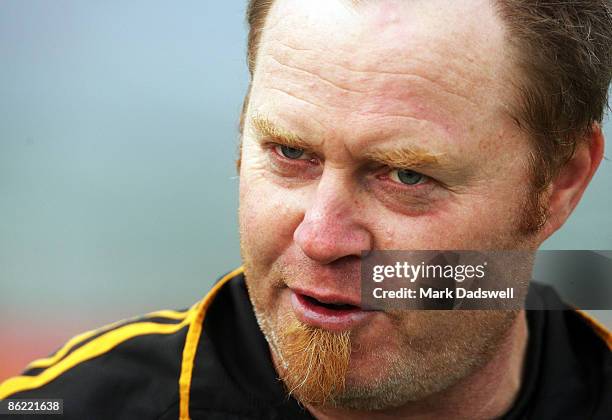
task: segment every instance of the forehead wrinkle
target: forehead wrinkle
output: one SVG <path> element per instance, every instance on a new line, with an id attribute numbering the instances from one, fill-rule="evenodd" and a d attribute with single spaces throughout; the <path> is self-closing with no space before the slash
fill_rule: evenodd
<path id="1" fill-rule="evenodd" d="M 371 90 L 362 90 L 355 88 L 356 84 L 374 83 L 375 82 L 387 84 L 391 81 L 409 87 L 416 81 L 425 82 L 426 85 L 433 86 L 433 91 L 444 96 L 449 95 L 473 107 L 479 108 L 479 104 L 468 95 L 458 89 L 459 80 L 468 86 L 470 82 L 469 78 L 455 69 L 446 66 L 443 73 L 437 72 L 432 76 L 435 64 L 421 58 L 414 54 L 402 60 L 402 69 L 392 68 L 385 58 L 385 68 L 377 69 L 368 65 L 362 66 L 347 62 L 337 63 L 332 60 L 325 60 L 324 64 L 320 61 L 321 56 L 326 57 L 334 57 L 333 51 L 318 51 L 313 49 L 294 46 L 271 37 L 266 41 L 278 47 L 266 46 L 262 55 L 272 60 L 275 64 L 291 71 L 305 73 L 321 80 L 324 84 L 348 94 L 364 94 L 371 93 Z M 340 74 L 345 79 L 354 79 L 350 84 L 331 79 L 333 74 Z M 317 69 L 307 69 L 302 63 L 317 62 Z M 450 71 L 458 80 L 443 80 L 448 77 Z M 392 80 L 386 79 L 380 80 L 382 76 L 391 76 Z M 427 71 L 419 71 L 417 67 L 427 68 Z M 448 62 L 440 53 L 438 57 Z M 431 49 L 427 52 L 433 54 Z M 411 68 L 405 68 L 407 64 Z"/>
<path id="2" fill-rule="evenodd" d="M 459 104 L 455 102 L 453 110 L 441 114 L 441 104 L 448 103 L 443 98 L 450 93 L 444 90 L 436 95 L 438 98 L 428 103 L 417 99 L 426 94 L 424 90 L 432 92 L 431 88 L 424 87 L 414 82 L 421 80 L 418 76 L 392 73 L 397 76 L 403 76 L 403 84 L 408 91 L 404 92 L 398 88 L 392 96 L 386 98 L 378 94 L 367 98 L 368 92 L 355 91 L 343 86 L 328 84 L 335 89 L 342 89 L 341 95 L 335 95 L 327 88 L 322 89 L 319 94 L 314 94 L 317 89 L 291 77 L 286 77 L 286 72 L 279 73 L 268 69 L 264 60 L 253 85 L 255 91 L 261 88 L 317 108 L 316 112 L 332 110 L 342 112 L 346 118 L 381 117 L 396 118 L 417 123 L 431 123 L 441 131 L 447 138 L 463 137 L 462 123 L 453 116 L 458 112 Z M 389 86 L 398 84 L 397 80 L 393 81 L 385 81 Z M 365 101 L 360 101 L 357 95 L 366 96 Z M 256 102 L 259 96 L 255 93 L 251 98 Z M 315 73 L 307 72 L 308 74 L 321 80 Z M 441 90 L 437 84 L 435 90 Z M 389 87 L 386 91 L 395 91 Z M 477 106 L 470 103 L 470 108 Z"/>
<path id="3" fill-rule="evenodd" d="M 263 85 L 262 88 L 270 90 L 279 93 L 283 96 L 287 96 L 305 104 L 307 104 L 323 110 L 331 108 L 339 108 L 334 106 L 329 105 L 325 105 L 319 104 L 302 96 L 295 93 L 289 92 L 288 90 L 275 86 Z M 254 91 L 257 89 L 253 89 Z"/>
<path id="4" fill-rule="evenodd" d="M 366 93 L 366 91 L 350 88 L 332 80 L 314 71 L 305 69 L 305 68 L 290 65 L 286 63 L 281 59 L 274 56 L 275 55 L 271 53 L 266 55 L 271 59 L 277 64 L 283 67 L 292 71 L 301 72 L 317 78 L 323 81 L 327 85 L 333 88 L 341 90 L 346 92 L 353 93 Z"/>
<path id="5" fill-rule="evenodd" d="M 391 112 L 378 111 L 371 109 L 365 110 L 353 110 L 349 115 L 361 118 L 368 116 L 374 117 L 395 118 L 410 121 L 417 123 L 436 123 L 432 121 L 423 118 L 418 118 L 408 112 L 404 113 L 399 112 L 395 113 Z M 285 96 L 291 97 L 296 100 L 323 110 L 327 110 L 331 109 L 338 110 L 345 110 L 341 106 L 329 104 L 320 104 L 305 98 L 305 97 L 276 86 L 263 85 L 262 88 L 277 92 Z"/>

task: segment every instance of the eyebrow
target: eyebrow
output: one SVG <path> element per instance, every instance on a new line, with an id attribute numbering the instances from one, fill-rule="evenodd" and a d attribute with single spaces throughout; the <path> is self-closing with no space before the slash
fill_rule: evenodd
<path id="1" fill-rule="evenodd" d="M 391 167 L 402 168 L 414 168 L 432 166 L 439 164 L 439 158 L 444 155 L 440 153 L 431 153 L 417 147 L 402 147 L 404 148 L 385 150 L 373 150 L 364 154 L 365 158 Z"/>
<path id="2" fill-rule="evenodd" d="M 365 152 L 363 157 L 368 160 L 392 167 L 409 169 L 434 166 L 440 163 L 439 159 L 445 155 L 441 153 L 431 153 L 419 147 L 408 147 L 404 146 L 396 149 L 377 149 Z M 268 138 L 289 147 L 310 150 L 313 146 L 298 135 L 282 128 L 275 124 L 269 119 L 259 115 L 255 115 L 250 119 L 255 130 L 261 138 Z"/>
<path id="3" fill-rule="evenodd" d="M 262 138 L 268 138 L 276 142 L 282 143 L 283 145 L 294 148 L 303 149 L 310 149 L 313 147 L 298 135 L 282 128 L 276 125 L 267 118 L 256 115 L 251 118 L 252 125 L 257 133 Z"/>

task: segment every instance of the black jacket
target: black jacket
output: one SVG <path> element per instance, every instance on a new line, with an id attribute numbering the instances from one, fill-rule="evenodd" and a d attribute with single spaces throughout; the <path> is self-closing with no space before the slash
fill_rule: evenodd
<path id="1" fill-rule="evenodd" d="M 238 269 L 222 278 L 202 301 L 185 311 L 162 311 L 118 323 L 78 336 L 49 358 L 33 362 L 21 376 L 9 379 L 0 385 L 0 398 L 63 398 L 65 415 L 50 418 L 83 419 L 287 419 L 313 418 L 293 399 L 288 397 L 272 365 L 267 344 L 256 322 L 246 289 L 242 270 Z M 562 311 L 527 311 L 529 339 L 523 384 L 517 400 L 504 419 L 612 419 L 612 366 L 610 333 L 583 314 L 569 309 Z M 545 303 L 558 304 L 558 298 L 552 289 L 537 286 L 537 297 Z"/>

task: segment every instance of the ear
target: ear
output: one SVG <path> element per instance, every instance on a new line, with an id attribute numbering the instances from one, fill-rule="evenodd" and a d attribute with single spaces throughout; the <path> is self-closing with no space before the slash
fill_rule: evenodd
<path id="1" fill-rule="evenodd" d="M 588 137 L 583 140 L 577 148 L 574 155 L 561 169 L 558 175 L 550 186 L 548 198 L 548 211 L 549 217 L 543 230 L 545 238 L 551 235 L 563 225 L 578 203 L 602 160 L 604 151 L 604 139 L 600 125 L 595 123 Z"/>

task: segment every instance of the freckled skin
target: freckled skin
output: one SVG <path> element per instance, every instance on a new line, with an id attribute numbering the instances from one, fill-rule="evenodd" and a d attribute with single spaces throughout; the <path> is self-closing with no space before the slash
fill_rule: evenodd
<path id="1" fill-rule="evenodd" d="M 278 0 L 272 9 L 261 42 L 244 131 L 240 177 L 240 216 L 241 244 L 250 294 L 256 309 L 274 332 L 280 327 L 279 322 L 291 309 L 285 283 L 338 289 L 359 287 L 359 278 L 354 275 L 362 249 L 536 249 L 544 237 L 521 238 L 516 231 L 528 190 L 528 142 L 504 109 L 513 99 L 508 87 L 509 58 L 505 54 L 503 27 L 486 1 L 366 1 L 354 9 L 339 1 Z M 483 348 L 493 343 L 500 349 L 520 351 L 526 340 L 524 314 L 452 312 L 406 313 L 397 321 L 382 313 L 353 333 L 354 350 L 347 383 L 357 386 L 384 379 L 398 358 L 420 360 L 414 369 L 458 376 L 432 399 L 426 394 L 405 405 L 413 413 L 453 413 L 459 417 L 459 410 L 470 409 L 458 391 L 492 389 L 480 395 L 489 403 L 483 416 L 501 414 L 512 401 L 521 364 L 487 353 Z M 397 146 L 412 144 L 446 154 L 469 177 L 441 180 L 456 187 L 452 191 L 437 189 L 430 195 L 416 199 L 404 198 L 411 193 L 388 192 L 368 171 L 361 158 L 364 151 L 376 145 Z M 313 144 L 313 151 L 321 160 L 314 178 L 304 179 L 271 171 L 271 152 L 256 141 L 250 117 L 264 114 Z M 456 373 L 444 356 L 445 347 L 455 349 L 455 359 L 475 360 L 475 365 Z M 497 386 L 491 387 L 474 372 L 485 369 L 507 370 L 512 379 L 495 377 Z M 337 412 L 311 408 L 322 417 Z M 501 399 L 496 390 L 510 391 Z M 324 275 L 328 285 L 318 281 Z"/>

